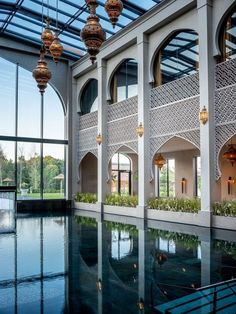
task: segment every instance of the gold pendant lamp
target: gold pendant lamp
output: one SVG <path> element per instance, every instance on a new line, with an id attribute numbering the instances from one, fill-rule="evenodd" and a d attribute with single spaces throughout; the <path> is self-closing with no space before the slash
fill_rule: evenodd
<path id="1" fill-rule="evenodd" d="M 105 4 L 105 9 L 109 17 L 112 24 L 113 28 L 115 28 L 116 24 L 121 13 L 123 9 L 123 4 L 121 0 L 107 0 Z"/>
<path id="2" fill-rule="evenodd" d="M 88 16 L 86 25 L 84 27 L 81 31 L 81 38 L 85 44 L 87 48 L 88 53 L 90 54 L 90 58 L 93 64 L 96 60 L 96 56 L 99 52 L 102 44 L 105 40 L 106 38 L 105 33 L 100 25 L 98 16 L 96 14 L 96 10 L 97 4 L 96 0 L 86 0 L 86 3 L 90 11 L 90 15 Z"/>
<path id="3" fill-rule="evenodd" d="M 47 63 L 44 58 L 46 53 L 45 48 L 41 48 L 40 53 L 40 57 L 38 61 L 38 63 L 36 67 L 33 71 L 32 74 L 36 81 L 40 92 L 42 94 L 44 93 L 47 86 L 48 81 L 51 79 L 51 73 L 47 66 Z"/>

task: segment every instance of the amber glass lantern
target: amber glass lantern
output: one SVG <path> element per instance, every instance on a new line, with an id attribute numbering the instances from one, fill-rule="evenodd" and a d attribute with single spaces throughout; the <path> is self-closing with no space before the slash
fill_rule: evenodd
<path id="1" fill-rule="evenodd" d="M 43 94 L 47 86 L 48 81 L 51 79 L 51 73 L 48 68 L 47 65 L 47 63 L 44 58 L 45 54 L 45 49 L 41 49 L 40 52 L 40 57 L 37 66 L 33 71 L 32 74 L 35 79 L 37 83 L 37 85 L 41 94 Z"/>
<path id="2" fill-rule="evenodd" d="M 107 13 L 114 28 L 123 9 L 123 4 L 121 0 L 107 0 L 105 4 L 105 9 Z"/>
<path id="3" fill-rule="evenodd" d="M 46 49 L 50 49 L 49 48 L 51 45 L 54 39 L 54 36 L 50 28 L 50 21 L 48 17 L 45 22 L 46 22 L 46 25 L 44 30 L 41 35 L 41 39 L 43 43 L 46 48 Z"/>
<path id="4" fill-rule="evenodd" d="M 166 159 L 162 156 L 161 152 L 160 154 L 158 154 L 157 158 L 154 160 L 154 164 L 157 165 L 160 170 L 161 170 L 164 165 L 166 164 Z"/>
<path id="5" fill-rule="evenodd" d="M 58 63 L 59 59 L 61 56 L 63 51 L 63 47 L 61 43 L 59 38 L 58 37 L 58 30 L 55 31 L 55 36 L 53 41 L 52 44 L 51 44 L 49 49 L 55 63 Z"/>
<path id="6" fill-rule="evenodd" d="M 234 165 L 234 164 L 236 161 L 236 150 L 232 144 L 230 144 L 228 150 L 223 154 L 223 158 L 228 160 L 231 164 L 233 167 Z"/>

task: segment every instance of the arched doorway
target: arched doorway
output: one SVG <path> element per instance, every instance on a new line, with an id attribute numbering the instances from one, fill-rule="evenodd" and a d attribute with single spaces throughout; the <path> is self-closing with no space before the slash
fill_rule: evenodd
<path id="1" fill-rule="evenodd" d="M 96 194 L 97 192 L 97 157 L 93 155 L 93 154 L 89 152 L 85 156 L 81 162 L 80 166 L 81 178 L 81 192 L 86 193 L 92 193 Z"/>

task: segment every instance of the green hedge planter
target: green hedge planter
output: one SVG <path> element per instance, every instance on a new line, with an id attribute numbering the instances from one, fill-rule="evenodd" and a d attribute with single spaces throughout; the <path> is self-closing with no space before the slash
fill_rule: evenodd
<path id="1" fill-rule="evenodd" d="M 105 201 L 105 205 L 117 206 L 130 207 L 136 207 L 138 204 L 138 200 L 137 196 L 124 196 L 116 194 L 112 195 L 109 195 L 107 196 Z"/>
<path id="2" fill-rule="evenodd" d="M 152 198 L 148 200 L 148 207 L 151 209 L 155 209 L 167 211 L 181 212 L 196 213 L 200 210 L 200 201 L 198 198 L 192 199 L 184 199 L 170 198 L 166 199 L 160 198 Z"/>
<path id="3" fill-rule="evenodd" d="M 236 217 L 236 201 L 224 201 L 222 202 L 216 202 L 213 206 L 213 211 L 214 215 L 218 216 L 235 217 Z"/>
<path id="4" fill-rule="evenodd" d="M 95 204 L 97 201 L 97 196 L 96 194 L 88 193 L 79 193 L 79 191 L 76 195 L 75 200 L 77 202 L 90 203 Z"/>

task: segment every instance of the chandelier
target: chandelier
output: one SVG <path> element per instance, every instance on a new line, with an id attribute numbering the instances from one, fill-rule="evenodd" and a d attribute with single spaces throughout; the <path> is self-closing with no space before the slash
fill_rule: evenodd
<path id="1" fill-rule="evenodd" d="M 230 144 L 227 151 L 223 154 L 223 158 L 228 160 L 231 164 L 233 166 L 236 161 L 236 150 L 233 144 Z"/>
<path id="2" fill-rule="evenodd" d="M 96 59 L 96 55 L 99 53 L 101 45 L 106 39 L 106 35 L 101 26 L 99 22 L 99 18 L 96 14 L 96 9 L 98 5 L 96 0 L 85 0 L 85 4 L 86 3 L 90 12 L 90 14 L 87 19 L 87 23 L 81 31 L 81 38 L 84 42 L 87 48 L 87 52 L 89 53 L 92 65 Z M 123 4 L 121 0 L 107 0 L 105 4 L 105 9 L 107 13 L 114 28 L 123 9 Z"/>
<path id="3" fill-rule="evenodd" d="M 115 28 L 116 24 L 121 13 L 123 9 L 123 4 L 121 0 L 107 0 L 105 4 L 105 9 L 109 17 L 112 24 L 113 28 Z"/>
<path id="4" fill-rule="evenodd" d="M 38 61 L 37 67 L 34 69 L 32 73 L 37 83 L 37 85 L 41 94 L 43 94 L 47 86 L 48 81 L 51 79 L 51 73 L 48 68 L 47 65 L 47 63 L 44 58 L 46 52 L 44 47 L 42 47 L 40 51 L 40 57 Z"/>
<path id="5" fill-rule="evenodd" d="M 56 0 L 56 25 L 54 35 L 50 27 L 49 10 L 49 0 L 47 0 L 47 17 L 45 21 L 46 25 L 44 29 L 42 29 L 41 39 L 44 47 L 42 54 L 40 51 L 40 58 L 37 66 L 33 71 L 33 76 L 37 81 L 40 92 L 42 93 L 44 92 L 48 82 L 51 78 L 51 73 L 47 67 L 47 63 L 44 58 L 46 53 L 50 52 L 52 56 L 55 63 L 58 63 L 59 59 L 63 52 L 63 47 L 58 36 L 59 36 L 58 21 L 58 0 Z M 81 38 L 85 45 L 90 56 L 92 64 L 96 61 L 96 56 L 99 52 L 102 44 L 106 39 L 106 35 L 99 22 L 99 18 L 96 14 L 96 9 L 98 5 L 96 0 L 85 0 L 85 4 L 86 4 L 89 10 L 89 16 L 87 17 L 87 21 L 84 27 L 80 33 Z M 110 19 L 111 23 L 114 28 L 123 9 L 123 4 L 121 0 L 107 0 L 105 4 L 105 9 Z M 42 27 L 43 25 L 43 10 L 44 6 L 42 1 Z"/>
<path id="6" fill-rule="evenodd" d="M 166 164 L 166 160 L 162 155 L 160 152 L 157 157 L 154 161 L 154 164 L 157 165 L 160 170 L 161 170 L 164 165 Z"/>

